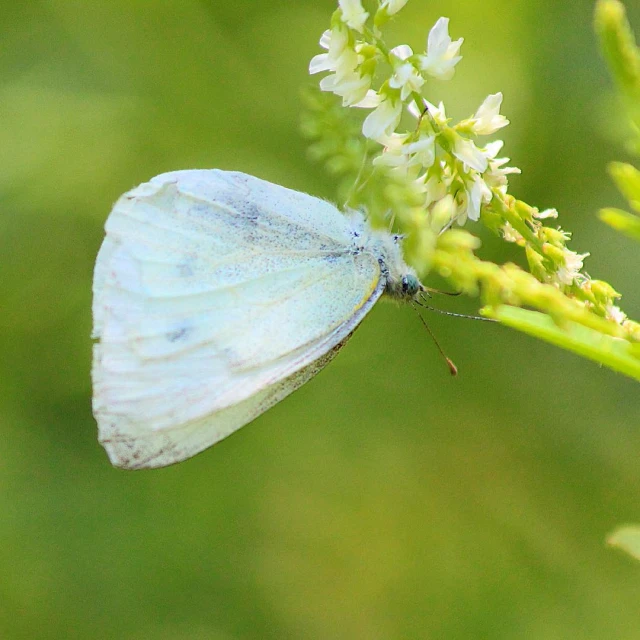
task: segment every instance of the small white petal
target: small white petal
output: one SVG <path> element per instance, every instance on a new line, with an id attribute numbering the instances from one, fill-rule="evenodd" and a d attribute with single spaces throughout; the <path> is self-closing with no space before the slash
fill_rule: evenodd
<path id="1" fill-rule="evenodd" d="M 507 221 L 502 227 L 502 231 L 504 240 L 508 242 L 515 243 L 523 240 L 523 236 Z"/>
<path id="2" fill-rule="evenodd" d="M 433 53 L 441 54 L 446 50 L 451 40 L 448 31 L 449 19 L 444 17 L 440 17 L 433 26 L 428 36 L 428 42 L 427 49 Z"/>
<path id="3" fill-rule="evenodd" d="M 312 75 L 321 72 L 331 70 L 335 70 L 333 63 L 330 59 L 328 54 L 318 54 L 312 58 L 309 64 L 309 73 Z"/>
<path id="4" fill-rule="evenodd" d="M 409 45 L 404 44 L 394 47 L 390 52 L 401 60 L 405 60 L 413 55 L 413 51 Z"/>
<path id="5" fill-rule="evenodd" d="M 364 9 L 361 3 L 361 0 L 339 0 L 339 5 L 342 12 L 342 21 L 345 23 L 351 28 L 359 32 L 362 32 L 369 14 Z"/>
<path id="6" fill-rule="evenodd" d="M 330 39 L 328 48 L 329 54 L 332 58 L 336 59 L 341 56 L 348 47 L 349 41 L 349 37 L 348 30 L 343 27 L 334 27 L 330 32 Z"/>
<path id="7" fill-rule="evenodd" d="M 386 152 L 382 152 L 382 153 L 374 158 L 372 162 L 373 166 L 384 166 L 391 167 L 406 166 L 406 159 L 404 155 Z"/>
<path id="8" fill-rule="evenodd" d="M 389 85 L 393 88 L 401 88 L 401 100 L 405 101 L 410 94 L 414 92 L 419 92 L 424 83 L 424 79 L 420 75 L 411 63 L 407 62 L 396 67 L 394 74 L 389 81 Z"/>
<path id="9" fill-rule="evenodd" d="M 565 263 L 559 267 L 555 275 L 558 282 L 565 285 L 571 285 L 575 279 L 580 276 L 580 272 L 583 266 L 583 261 L 590 253 L 579 254 L 570 250 L 565 247 L 563 251 L 563 255 Z"/>
<path id="10" fill-rule="evenodd" d="M 319 42 L 323 48 L 327 49 L 327 53 L 315 55 L 310 62 L 309 69 L 310 75 L 324 71 L 352 70 L 358 65 L 358 56 L 352 49 L 348 48 L 348 30 L 343 27 L 338 27 L 329 31 L 325 31 Z"/>
<path id="11" fill-rule="evenodd" d="M 372 90 L 368 90 L 364 98 L 359 102 L 350 106 L 361 108 L 375 108 L 381 103 L 382 99 L 380 95 L 376 91 Z"/>
<path id="12" fill-rule="evenodd" d="M 558 212 L 555 208 L 551 208 L 535 213 L 534 212 L 533 216 L 538 219 L 543 220 L 541 219 L 558 218 Z"/>
<path id="13" fill-rule="evenodd" d="M 329 49 L 331 40 L 332 34 L 331 30 L 325 30 L 322 35 L 320 39 L 319 43 L 321 47 L 327 50 Z"/>
<path id="14" fill-rule="evenodd" d="M 619 307 L 612 304 L 610 304 L 605 307 L 605 311 L 607 319 L 611 320 L 616 323 L 621 325 L 627 318 L 627 316 Z"/>
<path id="15" fill-rule="evenodd" d="M 495 158 L 495 156 L 500 150 L 503 145 L 502 141 L 497 140 L 487 145 L 485 149 L 485 154 L 489 161 L 487 171 L 482 175 L 487 184 L 494 188 L 497 188 L 505 192 L 508 185 L 507 175 L 520 173 L 520 169 L 516 167 L 510 167 L 502 166 L 509 162 L 509 158 Z"/>
<path id="16" fill-rule="evenodd" d="M 439 126 L 445 126 L 448 120 L 445 111 L 445 107 L 442 101 L 437 107 L 427 100 L 423 98 L 423 107 L 421 108 L 416 105 L 413 101 L 406 106 L 409 113 L 418 119 L 423 117 L 425 107 L 433 119 Z"/>
<path id="17" fill-rule="evenodd" d="M 409 0 L 383 0 L 380 8 L 382 9 L 385 8 L 388 15 L 393 15 L 400 11 L 406 4 Z"/>
<path id="18" fill-rule="evenodd" d="M 521 174 L 521 169 L 517 167 L 504 167 L 506 168 L 500 170 L 503 175 L 520 174 Z M 504 158 L 505 163 L 506 162 L 510 161 L 509 160 L 508 158 Z"/>
<path id="19" fill-rule="evenodd" d="M 345 48 L 340 55 L 335 58 L 335 69 L 339 76 L 347 75 L 354 72 L 357 68 L 360 62 L 358 54 L 350 48 Z"/>
<path id="20" fill-rule="evenodd" d="M 420 57 L 421 65 L 421 69 L 433 77 L 443 80 L 447 80 L 452 78 L 455 71 L 454 67 L 461 59 L 458 53 L 463 42 L 463 37 L 454 42 L 451 39 L 448 32 L 449 19 L 441 17 L 436 23 L 429 33 L 427 47 L 427 54 Z"/>
<path id="21" fill-rule="evenodd" d="M 399 123 L 402 111 L 402 103 L 399 101 L 393 101 L 388 98 L 380 103 L 367 117 L 363 123 L 362 131 L 364 136 L 377 141 L 389 136 L 395 129 Z"/>
<path id="22" fill-rule="evenodd" d="M 509 124 L 509 120 L 500 114 L 499 112 L 503 97 L 501 92 L 495 94 L 489 95 L 478 109 L 474 117 L 475 121 L 473 127 L 474 132 L 478 135 L 489 135 Z"/>
<path id="23" fill-rule="evenodd" d="M 343 106 L 361 106 L 360 103 L 367 99 L 367 95 L 371 85 L 372 76 L 366 75 L 361 75 L 356 71 L 348 71 L 343 73 L 339 72 L 324 77 L 319 84 L 321 90 L 331 92 L 343 98 Z"/>
<path id="24" fill-rule="evenodd" d="M 447 184 L 437 176 L 434 175 L 429 178 L 425 184 L 425 191 L 426 197 L 425 206 L 429 206 L 433 202 L 439 201 L 447 195 Z"/>
<path id="25" fill-rule="evenodd" d="M 470 140 L 458 136 L 455 141 L 453 150 L 453 154 L 467 166 L 482 173 L 487 169 L 488 161 L 484 153 Z"/>
<path id="26" fill-rule="evenodd" d="M 343 98 L 343 106 L 354 106 L 360 103 L 365 99 L 371 85 L 371 76 L 361 76 L 357 73 L 353 73 L 349 77 L 344 79 L 334 90 L 335 93 Z"/>
<path id="27" fill-rule="evenodd" d="M 398 167 L 402 166 L 406 169 L 415 166 L 419 166 L 423 168 L 428 168 L 432 166 L 435 160 L 435 136 L 426 136 L 407 144 L 407 140 L 411 134 L 401 134 L 393 133 L 389 136 L 383 136 L 377 140 L 384 145 L 385 149 L 381 155 L 374 159 L 374 164 Z"/>
<path id="28" fill-rule="evenodd" d="M 414 101 L 411 101 L 407 107 L 408 112 L 417 119 L 419 119 L 420 118 L 422 114 L 422 110 L 418 107 Z"/>
<path id="29" fill-rule="evenodd" d="M 447 116 L 446 116 L 444 103 L 441 101 L 437 107 L 429 102 L 430 101 L 425 101 L 428 108 L 431 116 L 439 126 L 445 126 L 447 123 Z"/>
<path id="30" fill-rule="evenodd" d="M 480 208 L 481 202 L 477 192 L 472 191 L 468 192 L 468 197 L 466 213 L 469 220 L 474 221 L 478 221 L 480 214 Z"/>
<path id="31" fill-rule="evenodd" d="M 430 168 L 433 164 L 435 160 L 435 156 L 436 152 L 435 147 L 435 136 L 432 135 L 427 137 L 423 137 L 416 141 L 407 145 L 406 144 L 405 153 L 410 156 L 409 164 L 419 164 L 425 168 Z"/>
<path id="32" fill-rule="evenodd" d="M 336 86 L 337 79 L 337 75 L 335 73 L 327 76 L 321 79 L 319 84 L 321 91 L 333 92 Z"/>
<path id="33" fill-rule="evenodd" d="M 502 140 L 496 140 L 486 144 L 485 151 L 488 158 L 495 158 L 505 144 Z"/>
<path id="34" fill-rule="evenodd" d="M 467 215 L 470 220 L 475 221 L 479 219 L 482 202 L 487 202 L 487 197 L 491 198 L 491 193 L 481 176 L 475 175 L 471 184 L 467 183 L 467 194 L 468 198 L 467 207 Z"/>

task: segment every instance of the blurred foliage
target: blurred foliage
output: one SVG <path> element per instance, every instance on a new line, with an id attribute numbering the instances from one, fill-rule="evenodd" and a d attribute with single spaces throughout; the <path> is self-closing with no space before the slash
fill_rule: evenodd
<path id="1" fill-rule="evenodd" d="M 621 549 L 636 559 L 640 561 L 640 527 L 636 526 L 623 526 L 614 531 L 608 538 L 607 541 L 609 545 Z"/>
<path id="2" fill-rule="evenodd" d="M 619 92 L 623 102 L 628 111 L 632 134 L 628 144 L 630 149 L 640 154 L 640 50 L 637 45 L 633 30 L 627 19 L 625 5 L 619 0 L 596 0 L 595 27 L 600 40 L 601 48 Z"/>
<path id="3" fill-rule="evenodd" d="M 640 48 L 636 45 L 634 36 L 627 19 L 624 5 L 617 0 L 598 0 L 596 5 L 595 20 L 596 31 L 600 38 L 601 47 L 625 105 L 628 109 L 631 128 L 631 141 L 627 146 L 638 155 L 640 148 L 637 143 L 640 139 Z M 609 171 L 622 195 L 627 199 L 630 208 L 640 214 L 640 172 L 630 163 L 612 162 L 609 166 Z M 613 207 L 600 210 L 600 218 L 611 227 L 631 238 L 640 241 L 640 216 Z M 640 561 L 640 526 L 625 526 L 617 529 L 606 540 L 610 545 L 621 549 Z"/>
<path id="4" fill-rule="evenodd" d="M 598 0 L 596 7 L 596 30 L 600 38 L 601 48 L 608 63 L 629 118 L 629 137 L 626 145 L 636 156 L 640 156 L 640 49 L 636 44 L 633 32 L 626 18 L 624 5 L 618 0 Z M 609 172 L 619 190 L 635 214 L 611 207 L 601 210 L 600 218 L 611 227 L 640 242 L 640 171 L 630 164 L 622 162 L 612 162 L 609 166 Z"/>
<path id="5" fill-rule="evenodd" d="M 315 380 L 231 438 L 191 461 L 150 473 L 112 470 L 96 440 L 90 409 L 90 282 L 105 217 L 119 193 L 163 170 L 200 167 L 236 169 L 325 197 L 334 187 L 305 156 L 305 143 L 296 134 L 306 66 L 334 4 L 332 0 L 295 2 L 188 0 L 179 2 L 35 0 L 29 3 L 2 3 L 0 117 L 0 256 L 0 422 L 4 436 L 0 459 L 0 639 L 13 639 L 419 638 L 640 639 L 640 587 L 636 567 L 606 550 L 602 535 L 619 522 L 636 520 L 640 481 L 637 383 L 548 346 L 484 323 L 475 324 L 434 315 L 429 322 L 462 372 L 452 381 L 411 310 L 380 304 L 337 360 Z M 510 125 L 506 150 L 524 175 L 512 183 L 522 199 L 558 208 L 578 250 L 591 250 L 589 267 L 625 292 L 624 309 L 638 317 L 637 249 L 595 219 L 599 207 L 622 202 L 605 175 L 605 163 L 617 157 L 626 130 L 613 118 L 608 76 L 593 41 L 591 0 L 454 0 L 445 4 L 410 2 L 399 39 L 420 48 L 423 31 L 444 13 L 465 39 L 465 63 L 447 100 L 466 115 L 491 91 L 503 90 Z M 482 251 L 487 260 L 519 259 L 487 233 Z M 441 305 L 464 313 L 466 301 L 444 299 Z M 628 4 L 631 23 L 640 24 L 640 7 Z M 599 134 L 603 120 L 610 128 L 606 138 Z"/>

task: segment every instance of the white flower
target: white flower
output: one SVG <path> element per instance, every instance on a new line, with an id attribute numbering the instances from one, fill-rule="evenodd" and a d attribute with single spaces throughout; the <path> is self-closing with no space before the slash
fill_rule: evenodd
<path id="1" fill-rule="evenodd" d="M 405 101 L 408 96 L 413 92 L 419 92 L 425 81 L 413 64 L 407 61 L 413 54 L 412 48 L 407 45 L 399 45 L 391 50 L 391 54 L 397 59 L 404 62 L 400 64 L 394 64 L 394 72 L 389 81 L 389 85 L 393 88 L 397 89 L 401 89 L 401 100 Z"/>
<path id="2" fill-rule="evenodd" d="M 505 241 L 509 242 L 516 243 L 523 240 L 523 236 L 508 222 L 505 223 L 502 228 L 503 237 Z"/>
<path id="3" fill-rule="evenodd" d="M 422 136 L 416 141 L 405 145 L 405 152 L 409 159 L 408 164 L 413 166 L 417 164 L 425 168 L 430 168 L 433 164 L 435 160 L 435 156 L 436 152 L 435 147 L 435 136 L 431 135 L 432 136 Z"/>
<path id="4" fill-rule="evenodd" d="M 509 158 L 496 158 L 504 143 L 499 139 L 488 144 L 485 148 L 485 155 L 488 160 L 488 167 L 483 176 L 487 184 L 491 187 L 495 187 L 505 192 L 508 185 L 507 175 L 521 173 L 520 168 L 502 166 L 509 162 Z"/>
<path id="5" fill-rule="evenodd" d="M 425 184 L 425 206 L 429 206 L 434 202 L 438 202 L 447 195 L 447 191 L 448 187 L 447 182 L 436 175 L 432 175 L 427 180 Z"/>
<path id="6" fill-rule="evenodd" d="M 489 95 L 478 109 L 473 119 L 473 131 L 478 135 L 489 135 L 509 124 L 509 120 L 500 114 L 499 112 L 503 97 L 501 92 L 495 94 Z"/>
<path id="7" fill-rule="evenodd" d="M 440 127 L 446 127 L 448 120 L 446 116 L 444 103 L 441 101 L 437 107 L 424 98 L 423 100 L 424 104 L 434 122 Z M 413 100 L 407 107 L 407 111 L 417 119 L 423 118 L 423 113 Z"/>
<path id="8" fill-rule="evenodd" d="M 380 104 L 382 100 L 381 96 L 377 92 L 372 90 L 368 90 L 363 99 L 356 103 L 350 106 L 361 108 L 375 108 Z"/>
<path id="9" fill-rule="evenodd" d="M 347 24 L 350 28 L 362 33 L 364 26 L 369 15 L 364 9 L 361 3 L 361 0 L 339 0 L 339 4 L 342 14 L 342 21 Z"/>
<path id="10" fill-rule="evenodd" d="M 386 97 L 363 122 L 362 132 L 365 137 L 378 141 L 383 141 L 391 135 L 399 123 L 402 112 L 402 101 L 393 99 Z"/>
<path id="11" fill-rule="evenodd" d="M 406 60 L 413 55 L 413 51 L 409 45 L 403 44 L 404 45 L 399 45 L 390 50 L 391 55 L 392 54 L 401 60 Z"/>
<path id="12" fill-rule="evenodd" d="M 453 149 L 453 154 L 468 167 L 482 173 L 488 168 L 488 160 L 484 152 L 475 145 L 472 141 L 460 136 L 456 136 Z"/>
<path id="13" fill-rule="evenodd" d="M 559 267 L 556 273 L 556 278 L 558 282 L 564 285 L 571 285 L 576 278 L 578 277 L 583 266 L 583 259 L 589 255 L 589 253 L 579 254 L 570 250 L 565 247 L 563 249 L 564 265 Z"/>
<path id="14" fill-rule="evenodd" d="M 319 82 L 322 91 L 329 91 L 343 98 L 343 106 L 353 106 L 364 100 L 371 85 L 372 77 L 368 74 L 362 74 L 357 70 L 362 59 L 355 50 L 348 46 L 348 32 L 346 28 L 338 26 L 329 31 L 325 31 L 320 41 L 320 45 L 329 51 L 324 54 L 317 55 L 310 61 L 309 72 L 313 74 L 325 71 L 334 71 Z"/>
<path id="15" fill-rule="evenodd" d="M 364 106 L 372 81 L 372 76 L 368 74 L 362 74 L 359 70 L 363 58 L 349 44 L 349 32 L 343 25 L 338 25 L 329 31 L 325 31 L 320 40 L 320 45 L 327 50 L 327 53 L 317 55 L 310 60 L 309 70 L 310 74 L 326 71 L 333 72 L 320 81 L 320 87 L 322 91 L 329 91 L 343 98 L 343 106 Z"/>
<path id="16" fill-rule="evenodd" d="M 386 138 L 378 140 L 384 145 L 383 152 L 373 159 L 373 164 L 377 166 L 399 167 L 407 164 L 407 160 L 405 151 L 406 147 L 405 143 L 410 134 L 404 134 L 392 133 Z"/>
<path id="17" fill-rule="evenodd" d="M 372 79 L 370 75 L 361 75 L 356 70 L 343 73 L 337 73 L 327 76 L 321 80 L 319 85 L 322 91 L 329 91 L 343 98 L 343 106 L 354 106 L 361 105 L 367 97 L 371 84 Z"/>
<path id="18" fill-rule="evenodd" d="M 401 100 L 405 101 L 408 96 L 415 92 L 419 92 L 425 81 L 412 64 L 408 62 L 406 62 L 395 68 L 395 72 L 389 81 L 389 86 L 396 89 L 401 89 Z"/>
<path id="19" fill-rule="evenodd" d="M 607 304 L 605 310 L 606 318 L 618 324 L 622 325 L 627 318 L 627 316 L 619 307 L 612 304 Z"/>
<path id="20" fill-rule="evenodd" d="M 501 140 L 496 140 L 487 144 L 485 148 L 485 154 L 489 160 L 495 160 L 497 155 L 501 150 L 505 143 Z M 501 159 L 496 161 L 504 164 Z"/>
<path id="21" fill-rule="evenodd" d="M 348 31 L 344 28 L 335 28 L 324 32 L 320 40 L 320 46 L 327 50 L 327 53 L 317 55 L 312 58 L 309 65 L 309 73 L 313 74 L 325 71 L 336 71 L 351 63 L 349 55 L 344 56 L 348 49 Z"/>
<path id="22" fill-rule="evenodd" d="M 431 215 L 431 229 L 437 233 L 441 233 L 446 228 L 447 228 L 457 215 L 458 210 L 456 202 L 451 194 L 445 194 L 432 206 L 430 211 Z"/>
<path id="23" fill-rule="evenodd" d="M 534 211 L 533 217 L 540 220 L 551 218 L 557 218 L 558 214 L 557 210 L 553 208 L 542 211 L 543 212 L 538 211 Z"/>
<path id="24" fill-rule="evenodd" d="M 420 63 L 421 69 L 433 77 L 443 80 L 448 80 L 453 77 L 455 70 L 455 65 L 461 60 L 461 56 L 457 55 L 463 42 L 463 37 L 453 43 L 448 32 L 449 19 L 441 17 L 430 31 L 428 38 L 426 55 L 420 56 Z"/>
<path id="25" fill-rule="evenodd" d="M 406 4 L 409 0 L 383 0 L 380 6 L 380 9 L 386 9 L 387 15 L 391 16 L 395 14 L 401 10 Z"/>
<path id="26" fill-rule="evenodd" d="M 480 217 L 481 204 L 490 202 L 492 197 L 491 191 L 487 186 L 482 178 L 478 174 L 473 174 L 470 180 L 465 183 L 467 195 L 467 205 L 466 214 L 469 219 L 476 222 Z"/>
<path id="27" fill-rule="evenodd" d="M 414 166 L 419 166 L 423 168 L 428 168 L 433 165 L 435 158 L 435 136 L 422 137 L 413 142 L 406 143 L 411 134 L 401 134 L 393 133 L 387 138 L 379 140 L 385 147 L 383 152 L 373 160 L 373 164 L 405 169 L 405 171 Z"/>

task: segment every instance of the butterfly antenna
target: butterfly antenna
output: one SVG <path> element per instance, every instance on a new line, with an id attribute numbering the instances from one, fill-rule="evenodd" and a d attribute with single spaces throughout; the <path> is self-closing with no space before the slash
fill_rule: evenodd
<path id="1" fill-rule="evenodd" d="M 427 296 L 427 297 L 431 297 L 428 295 L 432 293 L 437 294 L 444 295 L 452 297 L 456 297 L 461 295 L 463 291 L 455 291 L 451 292 L 429 287 L 423 285 L 423 289 Z"/>
<path id="2" fill-rule="evenodd" d="M 484 321 L 491 322 L 497 322 L 495 319 L 472 315 L 456 313 L 436 308 L 423 303 L 428 299 L 421 295 L 422 302 L 414 300 L 415 304 L 425 309 L 439 313 L 443 315 L 468 319 Z"/>
<path id="3" fill-rule="evenodd" d="M 458 370 L 456 366 L 453 362 L 445 353 L 440 344 L 425 320 L 422 316 L 417 308 L 412 304 L 413 309 L 415 310 L 422 323 L 431 337 L 435 344 L 438 350 L 442 356 L 446 363 L 452 376 L 457 376 Z"/>

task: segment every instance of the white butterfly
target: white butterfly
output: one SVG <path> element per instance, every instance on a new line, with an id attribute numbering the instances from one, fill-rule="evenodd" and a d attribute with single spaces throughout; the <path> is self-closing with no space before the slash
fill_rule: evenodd
<path id="1" fill-rule="evenodd" d="M 358 211 L 344 215 L 329 203 L 241 173 L 212 170 L 191 170 L 163 174 L 121 196 L 106 222 L 106 235 L 97 259 L 94 277 L 94 314 L 93 409 L 98 423 L 100 440 L 115 466 L 131 469 L 166 466 L 196 454 L 239 429 L 310 379 L 335 356 L 381 295 L 412 301 L 423 289 L 413 270 L 403 262 L 398 236 L 371 229 Z"/>

